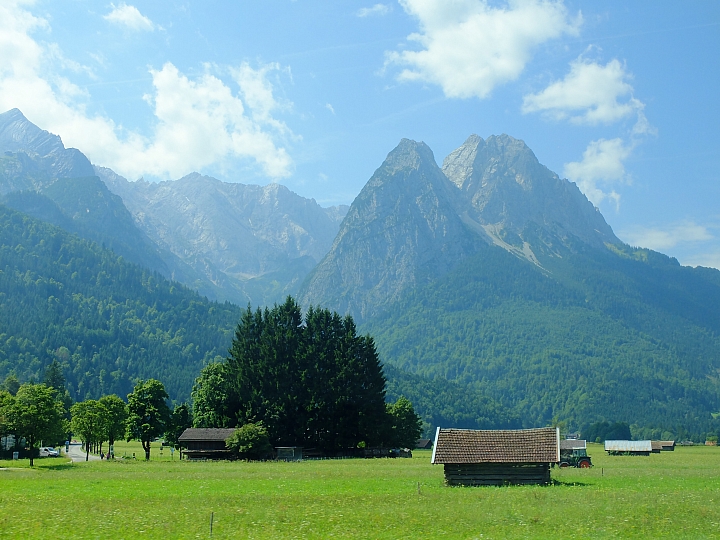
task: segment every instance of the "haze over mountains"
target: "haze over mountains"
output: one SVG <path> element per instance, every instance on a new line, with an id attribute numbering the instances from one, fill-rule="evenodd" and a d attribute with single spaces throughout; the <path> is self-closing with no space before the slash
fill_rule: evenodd
<path id="1" fill-rule="evenodd" d="M 65 149 L 59 137 L 42 130 L 28 121 L 18 109 L 0 115 L 0 193 L 9 205 L 110 247 L 129 260 L 183 283 L 212 299 L 239 303 L 270 304 L 296 292 L 304 277 L 329 249 L 347 207 L 322 208 L 314 201 L 298 196 L 283 186 L 272 184 L 265 187 L 224 182 L 194 173 L 177 181 L 152 184 L 142 181 L 130 182 L 106 168 L 92 166 L 85 156 L 76 149 Z M 54 194 L 65 190 L 66 196 L 61 200 Z M 73 178 L 73 188 L 66 188 L 69 178 Z M 91 226 L 82 229 L 83 221 Z"/>
<path id="2" fill-rule="evenodd" d="M 695 434 L 720 427 L 713 414 L 720 412 L 720 271 L 685 267 L 665 255 L 624 245 L 576 185 L 547 170 L 523 142 L 504 134 L 483 139 L 473 134 L 439 166 L 426 144 L 404 139 L 387 157 L 349 207 L 323 208 L 275 183 L 264 187 L 227 183 L 194 173 L 174 182 L 130 182 L 106 168 L 89 166 L 80 152 L 64 149 L 60 140 L 34 126 L 15 110 L 0 115 L 0 202 L 111 249 L 128 260 L 180 282 L 213 299 L 263 306 L 294 293 L 303 305 L 317 304 L 354 316 L 374 336 L 389 373 L 391 391 L 409 394 L 429 423 L 453 422 L 455 427 L 534 426 L 561 421 L 574 428 L 599 419 L 635 423 L 637 433 Z M 0 338 L 0 377 L 13 367 L 3 360 Z M 27 373 L 48 363 L 52 352 Z"/>

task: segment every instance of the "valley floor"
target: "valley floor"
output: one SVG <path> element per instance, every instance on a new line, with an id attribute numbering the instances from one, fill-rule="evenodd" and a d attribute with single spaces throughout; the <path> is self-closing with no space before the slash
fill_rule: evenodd
<path id="1" fill-rule="evenodd" d="M 343 460 L 307 461 L 298 463 L 180 462 L 166 450 L 161 458 L 157 447 L 150 462 L 128 459 L 71 464 L 66 458 L 39 459 L 31 470 L 27 461 L 0 463 L 0 538 L 190 538 L 210 538 L 210 520 L 213 515 L 212 538 L 416 538 L 421 536 L 453 538 L 660 537 L 704 538 L 720 536 L 720 447 L 678 447 L 676 451 L 641 457 L 608 457 L 599 445 L 590 445 L 589 452 L 596 466 L 592 470 L 553 469 L 554 485 L 543 487 L 519 487 L 445 488 L 442 467 L 430 465 L 430 451 L 415 451 L 413 459 Z M 139 448 L 118 444 L 115 455 L 142 455 Z"/>

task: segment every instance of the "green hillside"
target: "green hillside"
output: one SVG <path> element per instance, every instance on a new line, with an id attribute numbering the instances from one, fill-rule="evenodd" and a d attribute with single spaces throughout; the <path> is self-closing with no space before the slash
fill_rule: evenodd
<path id="1" fill-rule="evenodd" d="M 54 358 L 61 362 L 73 399 L 96 397 L 103 393 L 127 394 L 131 390 L 133 379 L 153 377 L 163 381 L 172 397 L 179 400 L 188 400 L 192 383 L 204 363 L 225 354 L 241 310 L 238 306 L 210 302 L 196 293 L 157 274 L 129 263 L 109 250 L 0 205 L 0 378 L 13 371 L 22 380 L 41 379 L 45 368 Z"/>
<path id="2" fill-rule="evenodd" d="M 123 396 L 131 392 L 134 379 L 154 377 L 165 383 L 171 398 L 177 401 L 188 401 L 193 382 L 206 362 L 225 357 L 242 310 L 235 305 L 211 302 L 192 291 L 159 275 L 127 262 L 110 251 L 51 225 L 0 205 L 0 381 L 10 373 L 15 373 L 21 381 L 41 380 L 46 367 L 55 359 L 60 362 L 72 397 L 77 400 L 113 393 Z M 416 409 L 430 425 L 451 423 L 471 427 L 504 425 L 509 422 L 492 401 L 478 396 L 471 400 L 460 387 L 445 382 L 440 393 L 429 379 L 389 368 L 388 398 L 395 400 L 402 394 L 417 401 Z"/>
<path id="3" fill-rule="evenodd" d="M 539 257 L 543 270 L 496 247 L 489 247 L 442 278 L 406 295 L 401 302 L 362 328 L 375 336 L 379 352 L 386 362 L 418 374 L 447 379 L 500 402 L 511 416 L 518 415 L 525 426 L 544 425 L 554 420 L 564 422 L 573 429 L 601 419 L 630 422 L 638 434 L 666 430 L 678 437 L 718 428 L 711 414 L 720 410 L 720 385 L 717 378 L 720 367 L 720 289 L 717 271 L 681 267 L 673 260 L 652 251 L 613 247 L 612 251 L 579 248 L 578 253 L 564 252 L 562 257 Z"/>

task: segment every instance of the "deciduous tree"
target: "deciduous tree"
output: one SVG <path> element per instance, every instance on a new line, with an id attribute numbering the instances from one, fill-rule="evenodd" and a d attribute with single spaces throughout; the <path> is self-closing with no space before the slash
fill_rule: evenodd
<path id="1" fill-rule="evenodd" d="M 91 446 L 104 440 L 107 432 L 108 412 L 107 408 L 100 402 L 96 400 L 88 400 L 75 403 L 71 408 L 71 427 L 74 433 L 79 436 L 85 442 L 86 454 L 86 461 L 88 461 Z"/>
<path id="2" fill-rule="evenodd" d="M 147 461 L 150 459 L 150 449 L 152 440 L 163 434 L 170 420 L 170 411 L 166 403 L 168 396 L 163 384 L 159 381 L 154 379 L 149 379 L 145 381 L 141 381 L 136 384 L 132 393 L 128 394 L 128 417 L 126 423 L 126 436 L 128 441 L 133 439 L 141 441 Z"/>
<path id="3" fill-rule="evenodd" d="M 272 453 L 272 446 L 269 439 L 267 429 L 260 423 L 249 423 L 237 429 L 226 441 L 227 447 L 235 452 L 237 456 L 243 459 L 263 459 Z"/>
<path id="4" fill-rule="evenodd" d="M 235 415 L 239 407 L 237 400 L 237 394 L 230 383 L 227 371 L 227 364 L 223 362 L 212 362 L 203 368 L 199 376 L 195 380 L 192 392 L 192 415 L 194 427 L 203 428 L 217 427 L 222 428 L 235 427 L 236 423 Z"/>
<path id="5" fill-rule="evenodd" d="M 19 440 L 24 438 L 30 451 L 30 465 L 34 466 L 33 455 L 34 449 L 43 441 L 54 443 L 62 439 L 67 427 L 63 419 L 64 411 L 62 404 L 55 399 L 55 391 L 42 384 L 31 384 L 27 383 L 20 386 L 9 410 L 9 427 Z"/>
<path id="6" fill-rule="evenodd" d="M 179 437 L 186 429 L 192 427 L 192 417 L 189 406 L 185 403 L 175 406 L 172 413 L 171 420 L 169 425 L 165 432 L 165 441 L 175 448 L 179 448 Z"/>
<path id="7" fill-rule="evenodd" d="M 408 448 L 413 449 L 422 432 L 422 423 L 421 419 L 415 412 L 411 402 L 402 395 L 394 404 L 387 404 L 388 412 L 392 420 L 390 436 L 390 445 L 394 447 Z"/>
<path id="8" fill-rule="evenodd" d="M 12 394 L 5 390 L 0 390 L 0 437 L 4 436 L 11 433 L 10 424 L 10 417 L 12 405 L 13 405 L 15 400 Z"/>
<path id="9" fill-rule="evenodd" d="M 127 406 L 123 400 L 114 394 L 101 397 L 99 401 L 107 410 L 105 439 L 107 440 L 111 450 L 116 440 L 123 437 L 126 431 L 126 422 L 128 414 Z"/>

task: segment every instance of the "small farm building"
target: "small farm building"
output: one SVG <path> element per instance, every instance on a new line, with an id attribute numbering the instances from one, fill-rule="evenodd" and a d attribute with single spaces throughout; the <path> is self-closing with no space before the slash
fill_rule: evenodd
<path id="1" fill-rule="evenodd" d="M 518 430 L 483 430 L 449 429 L 437 428 L 431 463 L 444 465 L 445 478 L 448 485 L 493 485 L 516 484 L 546 484 L 550 482 L 550 464 L 560 462 L 560 441 L 558 428 L 545 428 Z"/>
<path id="2" fill-rule="evenodd" d="M 183 455 L 189 459 L 227 459 L 231 457 L 232 453 L 227 447 L 225 441 L 235 432 L 235 428 L 188 428 L 180 435 L 179 440 L 180 446 L 185 449 L 181 451 L 181 460 Z"/>
<path id="3" fill-rule="evenodd" d="M 586 450 L 587 447 L 586 440 L 578 439 L 569 439 L 565 440 L 560 440 L 560 448 L 561 452 L 571 452 L 574 450 Z"/>
<path id="4" fill-rule="evenodd" d="M 432 447 L 432 443 L 433 443 L 432 439 L 418 439 L 416 443 L 416 449 L 431 449 Z"/>
<path id="5" fill-rule="evenodd" d="M 672 441 L 659 441 L 661 444 L 661 450 L 664 451 L 674 451 L 675 447 L 675 442 L 674 440 Z"/>
<path id="6" fill-rule="evenodd" d="M 675 441 L 651 441 L 652 449 L 652 453 L 659 453 L 662 451 L 674 451 Z"/>
<path id="7" fill-rule="evenodd" d="M 303 458 L 303 448 L 295 446 L 293 447 L 275 447 L 276 459 L 279 461 L 301 461 Z"/>
<path id="8" fill-rule="evenodd" d="M 609 455 L 642 455 L 649 456 L 652 451 L 652 442 L 649 440 L 640 441 L 618 440 L 605 440 L 605 451 L 607 451 Z"/>

